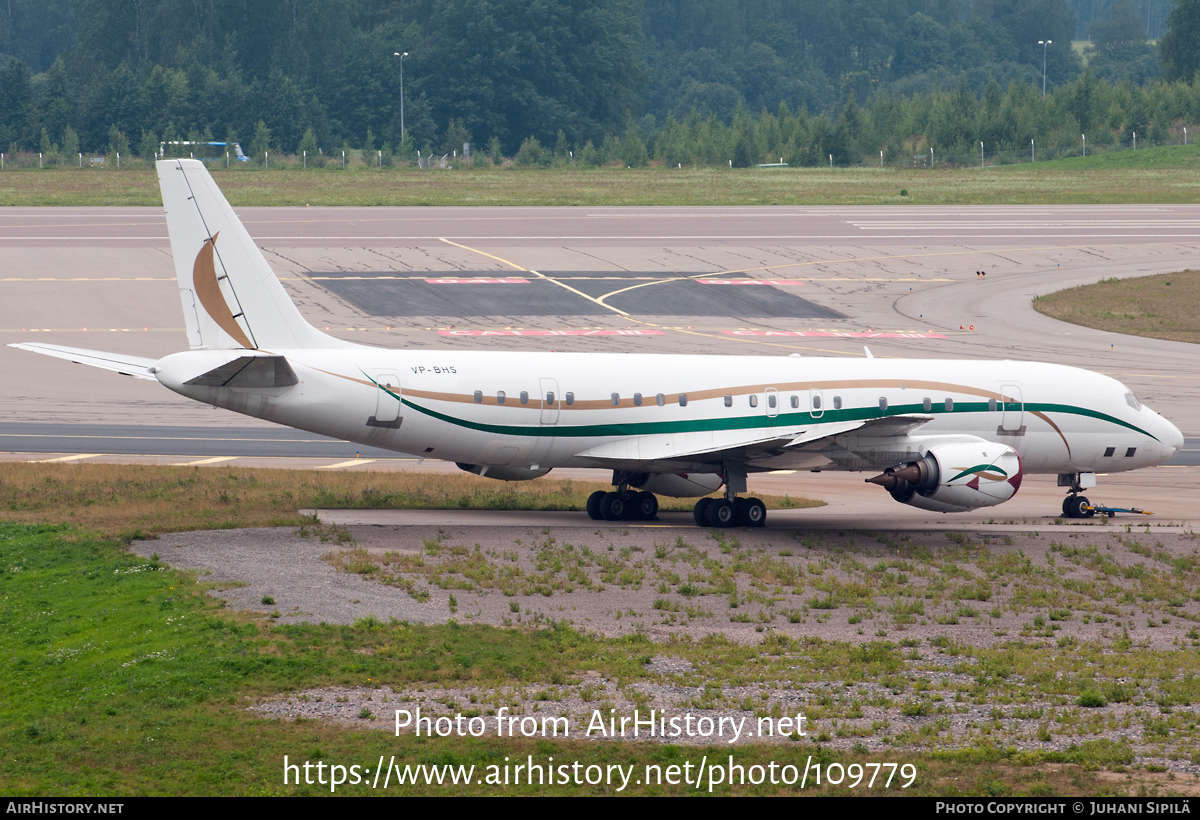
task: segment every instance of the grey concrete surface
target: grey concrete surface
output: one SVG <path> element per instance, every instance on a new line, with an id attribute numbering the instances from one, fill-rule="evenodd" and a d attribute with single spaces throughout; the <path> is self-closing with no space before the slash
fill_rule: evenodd
<path id="1" fill-rule="evenodd" d="M 1200 378 L 1192 345 L 1111 334 L 1059 323 L 1032 310 L 1032 297 L 1101 278 L 1135 276 L 1195 267 L 1200 244 L 1200 206 L 1005 207 L 941 208 L 252 208 L 239 211 L 307 319 L 334 334 L 366 343 L 416 349 L 569 350 L 730 354 L 862 356 L 865 343 L 877 357 L 1030 359 L 1087 367 L 1119 378 L 1193 438 L 1200 436 Z M 163 217 L 157 209 L 13 208 L 0 214 L 0 342 L 37 341 L 159 357 L 186 347 Z M 437 277 L 467 273 L 535 278 L 544 289 L 582 275 L 610 274 L 619 279 L 659 275 L 663 281 L 643 284 L 624 308 L 662 303 L 648 294 L 679 287 L 678 275 L 720 272 L 726 277 L 802 281 L 787 293 L 841 317 L 805 318 L 752 315 L 663 316 L 611 307 L 581 316 L 512 303 L 493 316 L 369 315 L 326 283 L 365 272 Z M 272 425 L 194 404 L 154 385 L 0 346 L 0 420 L 71 426 L 81 424 L 267 429 Z M 452 336 L 461 330 L 638 330 L 618 336 Z M 878 337 L 879 331 L 922 331 L 920 337 Z M 858 336 L 763 335 L 823 332 Z"/>

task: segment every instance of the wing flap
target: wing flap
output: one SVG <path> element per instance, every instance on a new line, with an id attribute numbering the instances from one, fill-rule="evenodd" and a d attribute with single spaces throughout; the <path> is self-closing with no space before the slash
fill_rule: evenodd
<path id="1" fill-rule="evenodd" d="M 35 343 L 13 343 L 8 346 L 95 367 L 145 380 L 157 380 L 150 370 L 158 360 L 109 352 Z"/>

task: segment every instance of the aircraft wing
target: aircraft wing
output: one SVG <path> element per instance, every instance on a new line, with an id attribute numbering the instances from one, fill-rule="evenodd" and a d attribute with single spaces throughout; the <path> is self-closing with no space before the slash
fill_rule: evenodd
<path id="1" fill-rule="evenodd" d="M 779 428 L 773 431 L 753 430 L 703 431 L 633 437 L 599 445 L 577 453 L 577 457 L 590 459 L 615 468 L 629 469 L 648 468 L 652 463 L 660 467 L 732 462 L 768 465 L 775 460 L 787 461 L 805 451 L 818 451 L 834 442 L 834 438 L 851 434 L 872 439 L 901 438 L 933 420 L 931 416 L 906 415 L 874 419 L 821 423 L 801 428 Z"/>
<path id="2" fill-rule="evenodd" d="M 100 351 L 36 343 L 14 343 L 9 346 L 107 370 L 145 380 L 157 380 L 149 370 L 158 360 L 153 359 Z"/>

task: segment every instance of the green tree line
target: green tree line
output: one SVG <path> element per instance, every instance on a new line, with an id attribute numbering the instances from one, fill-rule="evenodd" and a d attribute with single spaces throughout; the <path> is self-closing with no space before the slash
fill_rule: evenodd
<path id="1" fill-rule="evenodd" d="M 1084 59 L 1069 44 L 1082 23 L 1079 0 L 656 0 L 255 0 L 215 0 L 190 5 L 159 0 L 9 0 L 0 17 L 0 150 L 71 154 L 82 151 L 152 155 L 162 141 L 238 141 L 248 153 L 315 153 L 317 163 L 347 147 L 410 158 L 475 145 L 476 156 L 518 156 L 522 163 L 619 160 L 632 166 L 653 158 L 671 164 L 736 164 L 781 156 L 804 165 L 830 157 L 842 165 L 935 145 L 954 151 L 978 143 L 1016 148 L 1030 140 L 1065 141 L 1093 129 L 1097 142 L 1130 140 L 1132 133 L 1162 135 L 1195 118 L 1194 75 L 1200 67 L 1200 0 L 1176 0 L 1169 17 L 1151 0 L 1101 0 L 1089 6 L 1092 47 Z M 1147 42 L 1146 22 L 1167 29 L 1156 47 Z M 400 102 L 401 61 L 392 54 L 405 51 L 403 128 Z M 1049 96 L 1042 98 L 1043 62 Z"/>

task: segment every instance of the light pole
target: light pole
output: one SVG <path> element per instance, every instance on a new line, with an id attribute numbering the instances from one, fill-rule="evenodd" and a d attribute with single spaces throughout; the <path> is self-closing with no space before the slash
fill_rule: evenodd
<path id="1" fill-rule="evenodd" d="M 397 52 L 393 55 L 400 58 L 400 93 L 401 115 L 401 119 L 402 141 L 405 133 L 404 114 L 403 74 L 403 61 L 404 57 L 409 56 L 407 52 L 401 53 Z"/>
<path id="2" fill-rule="evenodd" d="M 1037 43 L 1043 45 L 1043 99 L 1046 94 L 1046 48 L 1053 42 L 1050 40 L 1038 41 Z"/>

